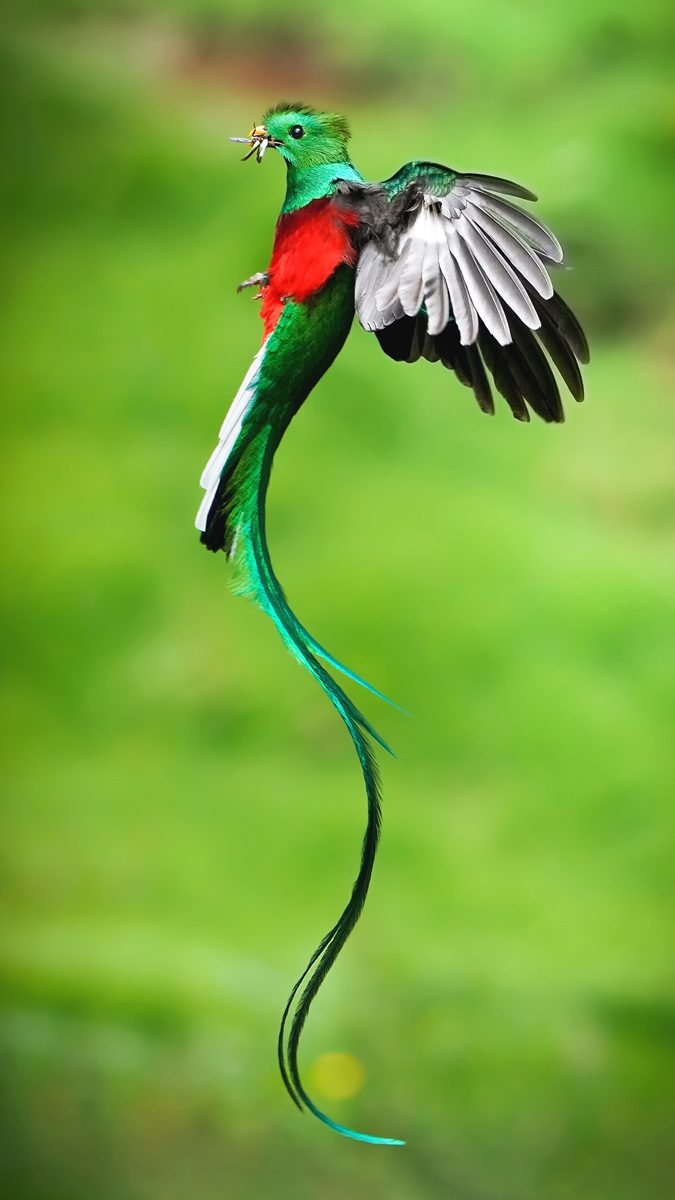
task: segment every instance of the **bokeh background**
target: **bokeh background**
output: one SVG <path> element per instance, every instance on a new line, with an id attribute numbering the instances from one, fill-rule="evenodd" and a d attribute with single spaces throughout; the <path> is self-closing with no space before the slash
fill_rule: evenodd
<path id="1" fill-rule="evenodd" d="M 2 137 L 5 648 L 2 727 L 8 785 L 3 820 L 2 1175 L 10 1200 L 258 1200 L 262 1197 L 388 1200 L 663 1200 L 672 1193 L 672 1038 L 675 1025 L 669 920 L 673 794 L 673 316 L 671 6 L 665 1 L 570 0 L 566 5 L 480 0 L 468 5 L 246 0 L 26 0 L 3 14 Z M 228 565 L 201 550 L 192 527 L 200 469 L 260 337 L 255 301 L 234 286 L 267 263 L 284 181 L 279 159 L 243 166 L 226 135 L 246 132 L 268 104 L 286 96 L 349 112 L 356 164 L 380 179 L 414 156 L 513 177 L 535 188 L 575 267 L 558 285 L 588 325 L 593 351 L 585 406 L 569 405 L 565 427 L 519 426 L 504 408 L 490 420 L 440 367 L 394 365 L 359 328 L 292 428 L 279 455 L 269 501 L 274 562 L 300 615 L 324 644 L 402 703 L 412 717 L 363 701 L 401 761 L 384 763 L 385 835 L 366 915 L 311 1014 L 301 1060 L 318 1099 L 349 1125 L 408 1138 L 406 1150 L 369 1149 L 334 1137 L 288 1103 L 274 1063 L 277 1022 L 292 981 L 349 894 L 365 810 L 354 754 L 335 715 L 259 613 L 228 591 Z"/>

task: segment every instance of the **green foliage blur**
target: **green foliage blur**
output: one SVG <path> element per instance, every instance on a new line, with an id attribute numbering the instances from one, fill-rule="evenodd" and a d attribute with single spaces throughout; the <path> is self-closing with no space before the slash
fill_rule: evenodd
<path id="1" fill-rule="evenodd" d="M 4 13 L 1 57 L 2 137 L 5 657 L 2 694 L 6 790 L 2 845 L 2 1180 L 8 1200 L 663 1200 L 672 1193 L 672 1054 L 675 1023 L 671 966 L 673 743 L 673 218 L 669 3 L 600 1 L 383 4 L 189 0 L 27 0 Z M 348 112 L 358 167 L 380 179 L 414 156 L 513 177 L 534 188 L 574 267 L 558 285 L 589 328 L 593 354 L 585 406 L 569 405 L 565 427 L 518 426 L 504 407 L 490 420 L 440 367 L 394 365 L 359 328 L 295 422 L 278 457 L 270 500 L 271 553 L 299 616 L 323 643 L 415 714 L 407 717 L 365 696 L 363 706 L 401 758 L 383 762 L 385 833 L 367 912 L 308 1021 L 301 1059 L 323 1105 L 351 1126 L 409 1139 L 404 1151 L 349 1144 L 295 1111 L 282 1089 L 274 1060 L 277 1023 L 291 983 L 349 895 L 365 810 L 355 757 L 335 715 L 259 613 L 229 592 L 227 563 L 202 551 L 192 526 L 202 463 L 261 336 L 254 299 L 234 286 L 267 263 L 284 183 L 280 160 L 242 166 L 226 135 L 243 133 L 281 96 Z M 316 1066 L 327 1051 L 352 1055 L 365 1071 L 365 1085 L 347 1100 L 334 1098 Z"/>

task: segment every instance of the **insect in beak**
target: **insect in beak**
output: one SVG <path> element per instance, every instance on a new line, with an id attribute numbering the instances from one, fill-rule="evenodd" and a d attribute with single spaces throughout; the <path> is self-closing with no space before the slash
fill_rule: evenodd
<path id="1" fill-rule="evenodd" d="M 253 127 L 248 137 L 232 137 L 228 140 L 235 142 L 244 143 L 251 146 L 249 152 L 243 157 L 242 161 L 246 161 L 255 153 L 258 163 L 260 163 L 266 150 L 269 145 L 278 146 L 282 144 L 278 139 L 271 138 L 264 125 L 258 125 Z"/>

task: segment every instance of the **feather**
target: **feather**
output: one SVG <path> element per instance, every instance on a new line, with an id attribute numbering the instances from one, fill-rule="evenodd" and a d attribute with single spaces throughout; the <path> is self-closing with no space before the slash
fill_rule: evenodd
<path id="1" fill-rule="evenodd" d="M 562 247 L 550 229 L 518 206 L 485 192 L 474 191 L 470 193 L 470 199 L 475 205 L 486 210 L 497 219 L 513 227 L 536 249 L 540 250 L 555 262 L 561 262 L 563 257 Z"/>
<path id="2" fill-rule="evenodd" d="M 378 292 L 382 282 L 386 275 L 388 265 L 375 242 L 371 242 L 366 244 L 360 256 L 358 266 L 355 285 L 355 303 L 359 313 L 359 318 L 363 326 L 367 329 L 374 329 L 379 326 L 381 314 L 377 301 Z"/>
<path id="3" fill-rule="evenodd" d="M 475 345 L 464 347 L 464 351 L 471 376 L 471 384 L 477 401 L 482 411 L 494 415 L 494 403 L 489 382 L 478 347 Z"/>
<path id="4" fill-rule="evenodd" d="M 513 270 L 496 247 L 478 227 L 470 222 L 463 213 L 457 222 L 458 233 L 464 238 L 479 264 L 495 289 L 525 324 L 532 328 L 538 328 L 540 319 L 524 287 Z"/>
<path id="5" fill-rule="evenodd" d="M 223 471 L 240 433 L 245 416 L 254 399 L 257 381 L 264 357 L 267 339 L 255 356 L 225 417 L 219 433 L 219 441 L 211 455 L 201 475 L 200 485 L 205 491 L 195 521 L 196 528 L 202 532 L 206 530 L 209 514 L 215 498 Z"/>
<path id="6" fill-rule="evenodd" d="M 319 660 L 332 664 L 357 682 L 366 683 L 343 666 L 310 637 L 289 606 L 271 565 L 265 531 L 265 502 L 274 454 L 294 413 L 343 344 L 350 326 L 353 309 L 353 274 L 346 264 L 336 271 L 315 302 L 324 319 L 319 325 L 323 339 L 317 339 L 307 305 L 293 304 L 286 306 L 248 373 L 222 426 L 223 443 L 204 474 L 209 491 L 202 507 L 203 540 L 209 549 L 225 549 L 237 562 L 240 591 L 248 592 L 273 620 L 288 649 L 313 675 L 343 720 L 357 754 L 366 788 L 367 822 L 359 868 L 348 903 L 335 924 L 321 942 L 292 992 L 282 1018 L 279 1036 L 279 1064 L 284 1082 L 295 1103 L 311 1112 L 327 1126 L 357 1141 L 394 1145 L 401 1144 L 398 1139 L 382 1138 L 340 1126 L 318 1108 L 303 1085 L 298 1066 L 299 1038 L 314 997 L 357 922 L 367 894 L 379 837 L 380 815 L 379 785 L 371 742 L 377 742 L 387 751 L 388 746 Z M 297 353 L 304 337 L 311 353 Z M 227 453 L 225 469 L 218 473 Z"/>
<path id="7" fill-rule="evenodd" d="M 406 361 L 410 363 L 418 361 L 421 356 L 422 358 L 426 339 L 426 320 L 423 316 L 418 314 L 417 317 L 413 318 L 414 323 L 413 328 L 413 334 L 409 354 Z"/>
<path id="8" fill-rule="evenodd" d="M 356 925 L 368 892 L 379 839 L 381 818 L 379 779 L 368 736 L 374 737 L 387 748 L 367 720 L 320 663 L 303 635 L 303 630 L 287 603 L 270 561 L 265 524 L 265 501 L 272 462 L 280 434 L 280 427 L 272 422 L 264 427 L 247 449 L 251 462 L 248 473 L 255 486 L 245 488 L 241 495 L 242 565 L 250 589 L 261 607 L 269 613 L 288 648 L 314 676 L 342 718 L 348 730 L 360 761 L 367 797 L 367 820 L 359 868 L 349 901 L 335 924 L 322 940 L 292 990 L 282 1016 L 278 1041 L 278 1057 L 281 1074 L 289 1093 L 299 1107 L 305 1107 L 327 1126 L 351 1139 L 377 1144 L 402 1145 L 401 1140 L 361 1133 L 339 1124 L 325 1114 L 312 1100 L 302 1083 L 297 1061 L 300 1036 L 311 1005 L 322 983 Z"/>
<path id="9" fill-rule="evenodd" d="M 544 299 L 553 295 L 552 283 L 537 254 L 519 237 L 515 231 L 510 229 L 490 213 L 473 204 L 470 196 L 466 211 L 467 219 L 489 237 L 503 253 L 507 259 Z"/>
<path id="10" fill-rule="evenodd" d="M 513 328 L 514 342 L 537 386 L 531 392 L 532 399 L 528 398 L 535 412 L 545 421 L 559 423 L 565 420 L 557 382 L 535 334 L 528 328 L 516 321 Z"/>
<path id="11" fill-rule="evenodd" d="M 459 178 L 463 186 L 489 194 L 493 192 L 509 195 L 536 202 L 537 196 L 528 189 L 512 181 L 489 175 L 472 173 L 463 175 Z"/>
<path id="12" fill-rule="evenodd" d="M 458 234 L 452 224 L 446 231 L 449 248 L 459 267 L 476 311 L 498 342 L 505 345 L 510 339 L 510 329 L 502 306 L 492 285 L 481 269 L 466 243 Z"/>
<path id="13" fill-rule="evenodd" d="M 375 330 L 378 341 L 385 353 L 395 361 L 409 361 L 413 338 L 416 319 L 404 316 L 380 329 Z"/>
<path id="14" fill-rule="evenodd" d="M 398 292 L 398 296 L 405 313 L 410 316 L 415 316 L 421 307 L 424 286 L 422 268 L 426 247 L 426 236 L 428 228 L 428 211 L 423 207 L 409 231 L 410 243 L 404 266 L 401 272 Z"/>
<path id="15" fill-rule="evenodd" d="M 446 326 L 450 317 L 450 301 L 446 284 L 440 265 L 440 249 L 446 245 L 446 241 L 441 217 L 436 215 L 430 209 L 427 221 L 429 232 L 426 244 L 422 268 L 424 304 L 427 313 L 429 334 L 433 336 Z"/>
<path id="16" fill-rule="evenodd" d="M 436 346 L 436 339 L 427 331 L 424 340 L 421 355 L 423 357 L 428 361 L 432 363 L 439 361 L 440 355 Z"/>
<path id="17" fill-rule="evenodd" d="M 558 293 L 554 293 L 548 303 L 546 310 L 552 321 L 579 361 L 584 364 L 589 362 L 590 356 L 587 339 L 576 317 Z"/>
<path id="18" fill-rule="evenodd" d="M 446 230 L 446 248 L 441 247 L 439 255 L 439 264 L 446 282 L 453 314 L 458 327 L 462 343 L 467 344 L 474 342 L 478 334 L 478 314 L 470 296 L 466 283 L 451 252 Z"/>
<path id="19" fill-rule="evenodd" d="M 513 343 L 503 348 L 503 356 L 522 399 L 526 402 L 533 411 L 546 420 L 550 420 L 546 397 L 542 392 L 537 378 L 526 356 L 516 344 Z"/>
<path id="20" fill-rule="evenodd" d="M 450 323 L 436 338 L 436 346 L 444 366 L 454 371 L 460 383 L 467 387 L 471 387 L 471 371 L 467 360 L 466 351 L 467 347 L 460 342 L 457 326 Z"/>
<path id="21" fill-rule="evenodd" d="M 390 269 L 377 291 L 375 297 L 378 310 L 381 314 L 386 314 L 391 307 L 402 306 L 399 293 L 402 274 L 405 269 L 408 257 L 412 252 L 412 240 L 410 236 L 405 236 L 400 243 L 397 260 Z M 389 323 L 383 320 L 382 324 Z"/>
<path id="22" fill-rule="evenodd" d="M 509 362 L 504 351 L 486 330 L 482 330 L 478 340 L 478 344 L 485 364 L 492 376 L 497 389 L 507 402 L 515 418 L 523 422 L 529 422 L 530 417 L 519 387 L 513 377 Z"/>
<path id="23" fill-rule="evenodd" d="M 541 306 L 541 325 L 538 331 L 538 336 L 575 400 L 582 401 L 584 397 L 584 388 L 582 376 L 576 359 L 567 342 L 561 334 L 548 312 L 546 306 Z"/>

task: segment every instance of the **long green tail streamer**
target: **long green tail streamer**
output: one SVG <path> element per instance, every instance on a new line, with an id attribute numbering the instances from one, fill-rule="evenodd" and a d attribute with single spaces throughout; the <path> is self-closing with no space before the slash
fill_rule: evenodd
<path id="1" fill-rule="evenodd" d="M 238 531 L 236 560 L 242 571 L 240 590 L 249 593 L 274 622 L 286 646 L 316 679 L 343 720 L 357 753 L 364 781 L 367 801 L 367 821 L 362 845 L 359 869 L 349 900 L 337 921 L 321 941 L 291 992 L 282 1017 L 278 1041 L 279 1066 L 284 1084 L 295 1104 L 301 1109 L 305 1108 L 334 1131 L 357 1141 L 386 1145 L 403 1145 L 402 1140 L 361 1133 L 339 1124 L 318 1108 L 303 1086 L 298 1065 L 298 1049 L 300 1036 L 312 1003 L 324 979 L 340 953 L 359 918 L 368 892 L 380 833 L 380 795 L 378 774 L 369 738 L 373 739 L 389 752 L 389 747 L 319 661 L 319 655 L 376 695 L 382 695 L 335 660 L 314 641 L 292 612 L 272 567 L 266 538 L 265 503 L 273 458 L 283 430 L 267 423 L 259 430 L 246 448 L 241 467 L 248 486 L 242 487 L 233 507 L 232 516 Z"/>

